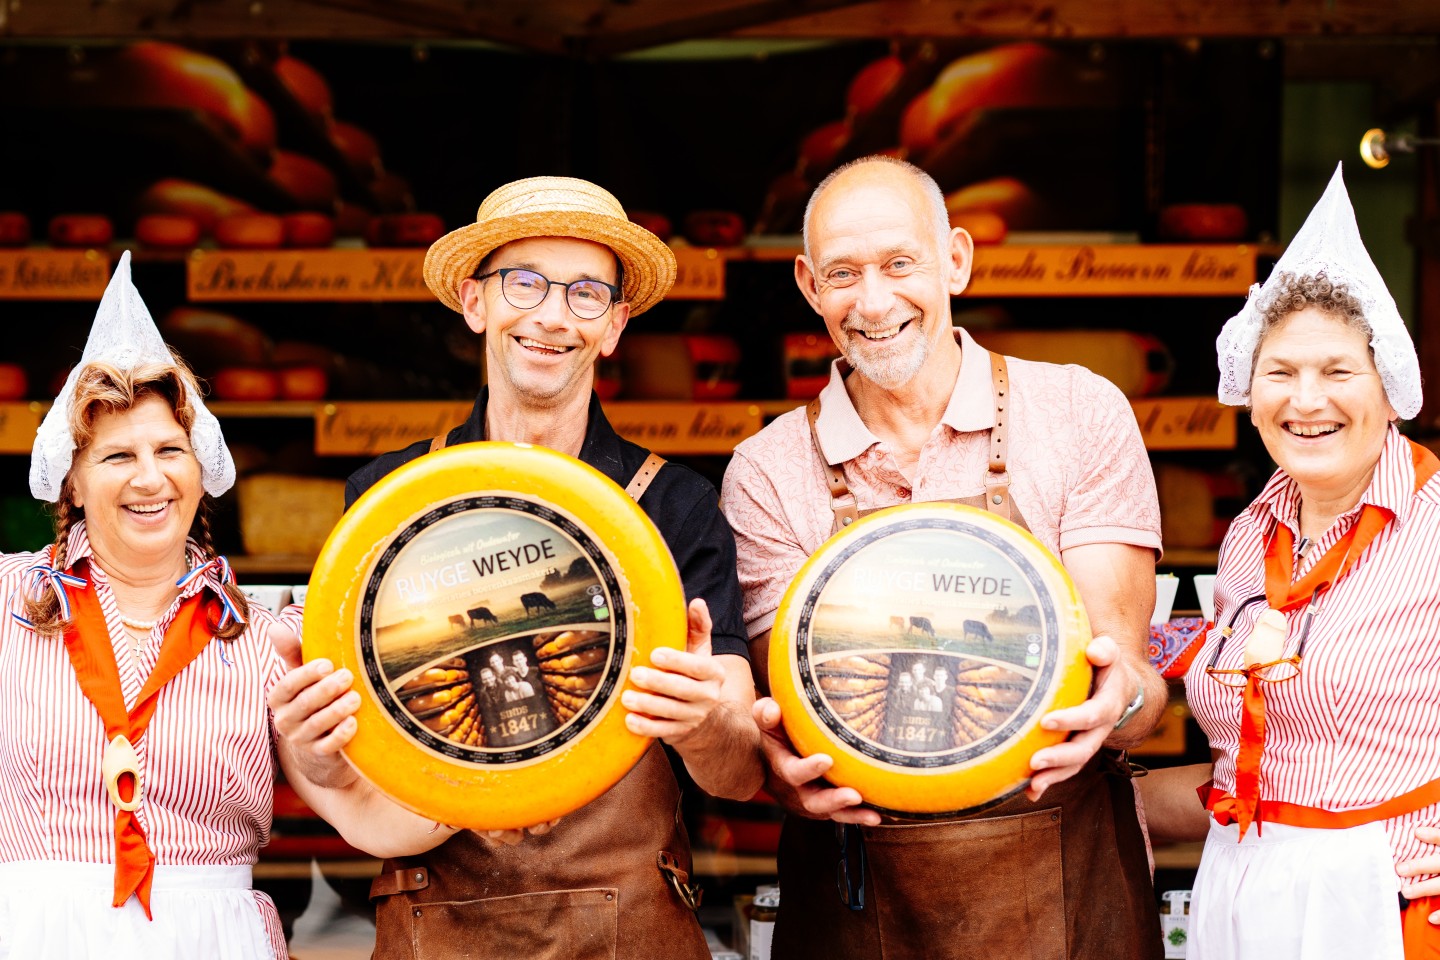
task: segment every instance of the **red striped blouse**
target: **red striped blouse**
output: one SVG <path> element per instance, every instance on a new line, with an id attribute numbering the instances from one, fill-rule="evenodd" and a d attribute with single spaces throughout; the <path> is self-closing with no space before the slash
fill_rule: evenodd
<path id="1" fill-rule="evenodd" d="M 1408 443 L 1392 425 L 1363 501 L 1389 509 L 1395 518 L 1369 545 L 1349 573 L 1324 595 L 1309 632 L 1298 678 L 1265 687 L 1266 739 L 1261 766 L 1262 798 L 1338 811 L 1374 805 L 1440 777 L 1440 475 L 1415 492 L 1415 472 Z M 1283 471 L 1277 471 L 1258 498 L 1232 523 L 1221 549 L 1215 590 L 1216 622 L 1223 625 L 1248 598 L 1264 593 L 1264 553 L 1272 521 L 1289 525 L 1298 544 L 1299 488 Z M 1217 751 L 1215 786 L 1233 792 L 1241 713 L 1241 691 L 1221 685 L 1204 672 L 1220 638 L 1214 629 L 1185 677 L 1189 705 Z M 1412 836 L 1416 825 L 1440 825 L 1440 807 L 1435 806 L 1385 822 L 1396 863 L 1434 850 Z M 1217 667 L 1240 668 L 1244 642 L 1265 605 L 1259 602 L 1241 611 Z M 1361 504 L 1337 520 L 1294 569 L 1297 580 L 1356 522 Z M 1289 637 L 1285 655 L 1293 654 L 1306 606 L 1288 613 Z"/>
<path id="2" fill-rule="evenodd" d="M 269 836 L 275 763 L 272 726 L 265 695 L 286 670 L 267 638 L 273 615 L 252 605 L 251 627 L 230 645 L 217 640 L 162 690 L 148 730 L 137 745 L 145 792 L 138 816 L 159 864 L 232 866 L 253 864 Z M 113 861 L 114 814 L 99 771 L 107 737 L 95 707 L 82 694 L 60 638 L 43 638 L 9 615 L 20 612 L 30 582 L 25 569 L 47 558 L 43 553 L 0 556 L 0 862 L 23 860 Z M 126 702 L 132 705 L 157 657 L 162 637 L 183 598 L 178 598 L 152 632 L 140 657 L 143 670 L 136 670 L 111 588 L 103 571 L 92 562 L 95 587 L 110 630 Z M 71 531 L 67 556 L 72 561 L 92 555 L 83 522 Z M 219 586 L 209 574 L 192 581 L 183 596 Z"/>

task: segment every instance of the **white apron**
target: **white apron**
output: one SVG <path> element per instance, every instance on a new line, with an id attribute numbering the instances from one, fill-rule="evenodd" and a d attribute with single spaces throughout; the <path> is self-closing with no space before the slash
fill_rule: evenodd
<path id="1" fill-rule="evenodd" d="M 151 897 L 152 923 L 134 895 L 120 908 L 113 907 L 114 865 L 55 861 L 23 861 L 0 864 L 0 960 L 180 960 L 278 960 L 257 895 L 251 888 L 251 867 L 156 865 Z"/>
<path id="2" fill-rule="evenodd" d="M 1343 829 L 1314 829 L 1269 822 L 1252 826 L 1242 843 L 1238 843 L 1239 824 L 1221 826 L 1212 819 L 1192 895 L 1187 960 L 1404 960 L 1398 890 L 1393 855 L 1381 821 Z"/>

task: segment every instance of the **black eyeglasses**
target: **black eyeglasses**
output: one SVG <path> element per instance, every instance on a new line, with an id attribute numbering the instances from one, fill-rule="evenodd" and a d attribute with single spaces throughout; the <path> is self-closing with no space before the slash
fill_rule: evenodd
<path id="1" fill-rule="evenodd" d="M 1235 622 L 1243 611 L 1254 604 L 1266 601 L 1267 597 L 1263 593 L 1249 598 L 1238 606 L 1220 632 L 1221 638 L 1205 670 L 1206 674 L 1225 686 L 1244 687 L 1252 674 L 1259 680 L 1275 683 L 1291 680 L 1299 674 L 1306 641 L 1324 594 L 1330 586 L 1327 581 L 1318 585 L 1311 597 L 1302 621 L 1297 646 L 1294 655 L 1262 663 L 1257 663 L 1238 669 L 1217 669 L 1215 665 L 1218 661 L 1225 644 L 1232 635 Z"/>
<path id="2" fill-rule="evenodd" d="M 479 282 L 498 275 L 504 300 L 517 309 L 532 309 L 540 305 L 548 295 L 550 288 L 557 285 L 564 288 L 567 303 L 571 311 L 580 319 L 594 319 L 603 315 L 622 294 L 619 288 L 599 280 L 583 279 L 567 283 L 551 280 L 534 271 L 521 268 L 503 268 L 474 276 Z"/>
<path id="3" fill-rule="evenodd" d="M 864 887 L 866 868 L 866 859 L 864 839 L 859 827 L 853 824 L 837 824 L 835 828 L 839 850 L 836 878 L 837 890 L 843 903 L 852 911 L 863 911 L 865 903 Z"/>

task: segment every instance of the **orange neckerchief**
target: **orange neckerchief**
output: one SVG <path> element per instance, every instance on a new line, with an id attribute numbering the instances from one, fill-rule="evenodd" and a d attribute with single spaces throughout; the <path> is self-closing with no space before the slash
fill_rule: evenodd
<path id="1" fill-rule="evenodd" d="M 82 691 L 95 707 L 111 741 L 123 734 L 133 745 L 143 735 L 154 712 L 161 689 L 195 659 L 213 638 L 201 593 L 184 600 L 165 635 L 158 659 L 133 708 L 127 711 L 109 631 L 92 581 L 82 590 L 72 591 L 74 615 L 63 639 Z M 114 906 L 121 907 L 134 893 L 151 920 L 150 896 L 155 860 L 135 813 L 117 809 L 115 820 L 115 869 Z M 80 560 L 72 572 L 89 580 L 86 560 Z M 127 802 L 134 796 L 135 784 L 121 794 Z"/>
<path id="2" fill-rule="evenodd" d="M 1394 517 L 1389 509 L 1366 503 L 1352 527 L 1334 543 L 1303 578 L 1292 583 L 1294 564 L 1293 534 L 1285 524 L 1278 523 L 1264 555 L 1266 596 L 1271 609 L 1288 612 L 1306 604 L 1320 587 L 1333 586 L 1350 571 L 1369 545 Z M 1251 672 L 1244 688 L 1239 748 L 1237 752 L 1234 798 L 1225 800 L 1227 812 L 1240 826 L 1239 836 L 1242 840 L 1251 822 L 1260 823 L 1260 765 L 1265 739 L 1265 708 L 1262 682 Z M 1431 450 L 1410 441 L 1415 473 L 1415 489 L 1417 493 L 1440 469 L 1440 460 Z"/>

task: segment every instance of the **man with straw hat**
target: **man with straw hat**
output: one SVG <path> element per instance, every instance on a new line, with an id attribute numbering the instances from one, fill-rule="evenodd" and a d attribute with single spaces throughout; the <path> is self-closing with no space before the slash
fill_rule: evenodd
<path id="1" fill-rule="evenodd" d="M 624 694 L 630 730 L 671 744 L 699 786 L 716 795 L 747 799 L 760 787 L 759 735 L 749 713 L 755 694 L 742 627 L 733 538 L 710 483 L 684 467 L 666 463 L 615 434 L 592 391 L 595 360 L 612 353 L 629 319 L 659 302 L 675 280 L 673 253 L 656 236 L 628 220 L 616 198 L 598 186 L 576 178 L 538 177 L 503 185 L 481 203 L 476 222 L 440 238 L 427 253 L 423 275 L 432 292 L 484 338 L 488 378 L 467 421 L 441 436 L 380 457 L 350 477 L 348 503 L 389 472 L 439 446 L 487 439 L 535 443 L 577 457 L 632 491 L 672 551 L 691 603 L 687 651 L 661 649 L 631 677 L 645 692 Z M 300 792 L 357 847 L 390 859 L 371 892 L 378 901 L 376 957 L 456 954 L 503 957 L 708 958 L 687 873 L 689 844 L 677 819 L 678 787 L 662 749 L 655 744 L 621 783 L 565 820 L 520 831 L 462 832 L 426 821 L 388 801 L 342 762 L 339 752 L 356 730 L 350 673 L 316 661 L 290 674 L 272 700 L 289 747 L 305 757 L 311 784 L 299 784 Z M 662 850 L 674 855 L 675 869 L 656 866 Z M 631 481 L 649 476 L 642 498 Z"/>

